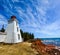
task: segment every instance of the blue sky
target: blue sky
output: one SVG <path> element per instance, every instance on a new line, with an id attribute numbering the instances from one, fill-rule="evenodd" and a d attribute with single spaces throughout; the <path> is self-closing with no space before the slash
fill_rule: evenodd
<path id="1" fill-rule="evenodd" d="M 0 30 L 2 26 L 4 23 L 5 28 L 6 28 L 8 21 L 10 18 L 10 16 L 15 15 L 16 16 L 18 21 L 19 21 L 19 25 L 21 29 L 25 32 L 34 33 L 35 38 L 57 38 L 55 37 L 59 38 L 60 36 L 60 0 L 0 0 Z"/>

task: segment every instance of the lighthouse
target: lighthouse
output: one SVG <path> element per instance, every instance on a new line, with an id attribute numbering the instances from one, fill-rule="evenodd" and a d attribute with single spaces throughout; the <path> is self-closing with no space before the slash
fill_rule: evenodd
<path id="1" fill-rule="evenodd" d="M 17 43 L 22 42 L 22 39 L 19 26 L 18 22 L 16 18 L 16 16 L 11 16 L 10 21 L 9 19 L 8 24 L 5 32 L 7 33 L 7 34 L 4 40 L 4 43 Z"/>

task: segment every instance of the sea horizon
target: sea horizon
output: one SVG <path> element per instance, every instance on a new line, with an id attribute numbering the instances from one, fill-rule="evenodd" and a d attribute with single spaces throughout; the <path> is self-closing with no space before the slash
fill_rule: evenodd
<path id="1" fill-rule="evenodd" d="M 57 46 L 60 46 L 60 38 L 40 38 L 43 42 L 45 44 L 49 44 Z"/>

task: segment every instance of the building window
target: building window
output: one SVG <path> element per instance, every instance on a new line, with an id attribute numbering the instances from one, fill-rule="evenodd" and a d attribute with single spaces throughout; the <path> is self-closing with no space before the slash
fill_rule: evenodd
<path id="1" fill-rule="evenodd" d="M 16 25 L 17 27 L 17 23 L 16 21 Z"/>
<path id="2" fill-rule="evenodd" d="M 18 26 L 17 28 L 17 33 L 18 31 Z"/>
<path id="3" fill-rule="evenodd" d="M 18 33 L 18 40 L 20 40 L 20 35 Z"/>

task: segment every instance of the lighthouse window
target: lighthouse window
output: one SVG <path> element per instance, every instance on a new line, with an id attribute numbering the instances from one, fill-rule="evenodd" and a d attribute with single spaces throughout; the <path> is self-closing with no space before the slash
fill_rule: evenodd
<path id="1" fill-rule="evenodd" d="M 18 32 L 18 28 L 17 26 L 17 30 Z"/>
<path id="2" fill-rule="evenodd" d="M 18 40 L 20 40 L 20 35 L 18 33 Z"/>
<path id="3" fill-rule="evenodd" d="M 16 25 L 17 27 L 17 23 L 16 21 Z"/>

